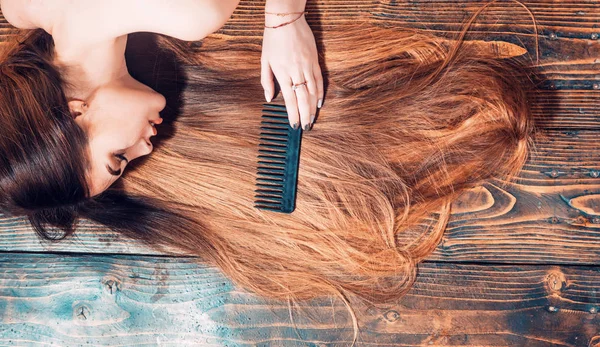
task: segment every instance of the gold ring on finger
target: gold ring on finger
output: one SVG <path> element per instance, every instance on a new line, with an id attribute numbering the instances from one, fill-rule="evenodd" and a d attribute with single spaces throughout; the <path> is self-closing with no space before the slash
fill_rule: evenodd
<path id="1" fill-rule="evenodd" d="M 299 88 L 299 87 L 307 84 L 307 82 L 306 81 L 301 83 L 295 84 L 292 86 L 292 90 L 294 90 L 294 91 Z"/>

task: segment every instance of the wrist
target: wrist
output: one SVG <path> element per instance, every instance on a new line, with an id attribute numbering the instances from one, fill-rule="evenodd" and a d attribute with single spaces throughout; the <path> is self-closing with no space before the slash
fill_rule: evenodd
<path id="1" fill-rule="evenodd" d="M 288 25 L 293 24 L 300 20 L 304 17 L 305 12 L 299 12 L 294 19 L 285 21 L 286 22 L 279 22 L 279 23 L 275 20 L 265 20 L 265 28 L 275 29 L 281 27 Z"/>
<path id="2" fill-rule="evenodd" d="M 272 28 L 284 25 L 291 24 L 297 20 L 300 20 L 303 15 L 306 3 L 306 0 L 266 0 L 265 9 L 265 27 L 268 27 Z"/>

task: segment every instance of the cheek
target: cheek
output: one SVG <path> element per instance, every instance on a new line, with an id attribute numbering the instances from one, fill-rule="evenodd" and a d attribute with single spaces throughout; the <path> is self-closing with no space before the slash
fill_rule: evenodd
<path id="1" fill-rule="evenodd" d="M 104 127 L 96 132 L 93 139 L 90 143 L 90 145 L 93 149 L 98 157 L 102 157 L 105 163 L 109 163 L 109 160 L 111 160 L 110 153 L 129 147 L 134 141 L 131 134 L 131 131 L 124 127 L 114 128 Z"/>
<path id="2" fill-rule="evenodd" d="M 115 117 L 109 122 L 107 121 L 103 128 L 104 133 L 116 147 L 114 148 L 124 148 L 130 146 L 139 139 L 143 128 L 143 120 L 138 117 L 125 115 Z"/>
<path id="3" fill-rule="evenodd" d="M 139 104 L 129 102 L 127 106 L 122 108 L 119 113 L 115 113 L 115 126 L 121 128 L 131 136 L 139 137 L 141 133 L 145 128 L 148 124 L 148 112 L 146 108 Z M 139 99 L 143 102 L 145 100 Z"/>

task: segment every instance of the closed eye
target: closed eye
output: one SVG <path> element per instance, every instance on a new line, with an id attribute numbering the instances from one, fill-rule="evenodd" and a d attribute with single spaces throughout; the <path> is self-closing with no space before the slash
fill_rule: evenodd
<path id="1" fill-rule="evenodd" d="M 108 164 L 106 167 L 108 172 L 112 175 L 114 176 L 118 176 L 121 174 L 121 170 L 120 168 L 117 170 L 112 169 Z M 120 160 L 120 162 L 125 161 L 127 164 L 129 161 L 123 154 L 119 153 L 115 153 L 114 156 Z"/>

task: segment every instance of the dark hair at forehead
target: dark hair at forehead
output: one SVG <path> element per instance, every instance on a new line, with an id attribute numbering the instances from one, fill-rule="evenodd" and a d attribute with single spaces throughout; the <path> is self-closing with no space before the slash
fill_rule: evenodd
<path id="1" fill-rule="evenodd" d="M 63 91 L 63 81 L 59 72 L 52 63 L 52 57 L 54 44 L 51 36 L 41 29 L 24 32 L 2 52 L 0 90 L 0 207 L 8 214 L 27 215 L 38 232 L 43 233 L 43 224 L 48 223 L 69 229 L 75 219 L 73 211 L 89 195 L 86 181 L 88 140 L 86 134 L 75 122 L 70 113 L 66 97 Z"/>
<path id="2" fill-rule="evenodd" d="M 201 230 L 202 225 L 164 207 L 159 200 L 127 194 L 117 188 L 110 188 L 92 198 L 85 175 L 90 169 L 88 137 L 85 132 L 72 118 L 64 90 L 67 85 L 60 74 L 68 70 L 53 63 L 54 43 L 52 36 L 41 29 L 30 30 L 16 30 L 13 40 L 0 48 L 0 212 L 10 216 L 21 216 L 27 218 L 38 235 L 45 240 L 58 241 L 74 233 L 78 221 L 83 218 L 99 223 L 113 230 L 142 241 L 153 246 L 176 241 L 165 237 L 157 231 L 179 226 L 182 230 Z M 54 228 L 63 232 L 54 237 Z"/>

